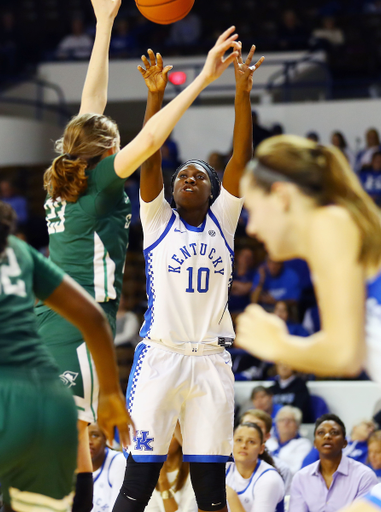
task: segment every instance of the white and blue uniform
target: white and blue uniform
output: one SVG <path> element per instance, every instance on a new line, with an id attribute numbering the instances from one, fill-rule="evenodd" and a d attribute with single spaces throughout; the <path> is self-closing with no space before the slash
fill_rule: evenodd
<path id="1" fill-rule="evenodd" d="M 226 485 L 232 488 L 237 493 L 245 512 L 252 512 L 256 511 L 265 512 L 284 512 L 284 496 L 285 492 L 283 479 L 274 467 L 262 460 L 258 460 L 257 466 L 249 479 L 243 478 L 238 471 L 235 463 L 228 463 L 226 471 Z"/>
<path id="2" fill-rule="evenodd" d="M 244 200 L 235 197 L 222 188 L 220 194 L 210 208 L 203 223 L 198 227 L 188 225 L 164 198 L 164 190 L 150 203 L 141 202 L 141 217 L 144 235 L 144 252 L 146 263 L 148 307 L 140 334 L 144 339 L 137 347 L 127 391 L 127 404 L 138 433 L 130 450 L 136 462 L 156 462 L 165 460 L 177 419 L 179 419 L 184 441 L 183 448 L 184 460 L 202 462 L 226 462 L 231 452 L 234 408 L 234 383 L 230 356 L 223 347 L 234 339 L 233 325 L 227 308 L 228 290 L 232 277 L 234 235 Z"/>
<path id="3" fill-rule="evenodd" d="M 381 272 L 375 277 L 367 282 L 366 323 L 365 327 L 366 331 L 366 335 L 367 355 L 365 367 L 371 379 L 381 384 Z"/>
<path id="4" fill-rule="evenodd" d="M 106 446 L 106 457 L 101 467 L 93 473 L 94 490 L 93 495 L 93 507 L 91 512 L 107 512 L 112 510 L 122 485 L 125 472 L 126 461 L 122 453 L 108 448 Z"/>

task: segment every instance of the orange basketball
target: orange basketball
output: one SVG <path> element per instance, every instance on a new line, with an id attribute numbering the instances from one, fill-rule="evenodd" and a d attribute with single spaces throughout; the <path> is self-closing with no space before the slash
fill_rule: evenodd
<path id="1" fill-rule="evenodd" d="M 173 23 L 182 19 L 189 13 L 193 6 L 195 0 L 135 0 L 136 5 L 141 14 L 149 20 L 155 23 L 162 24 L 168 24 Z"/>

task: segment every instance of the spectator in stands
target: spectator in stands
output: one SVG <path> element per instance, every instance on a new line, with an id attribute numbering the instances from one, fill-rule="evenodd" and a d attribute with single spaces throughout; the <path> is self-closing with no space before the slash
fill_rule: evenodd
<path id="1" fill-rule="evenodd" d="M 374 471 L 380 483 L 381 481 L 381 429 L 371 434 L 368 441 L 368 464 L 370 468 Z"/>
<path id="2" fill-rule="evenodd" d="M 221 153 L 215 151 L 211 153 L 210 153 L 208 157 L 208 162 L 216 171 L 219 177 L 219 178 L 221 182 L 223 178 L 223 174 L 226 166 L 226 160 L 225 156 Z"/>
<path id="3" fill-rule="evenodd" d="M 373 154 L 376 152 L 381 151 L 380 138 L 378 130 L 374 128 L 369 128 L 366 133 L 366 148 L 359 152 L 356 157 L 355 171 L 358 172 L 363 169 L 371 166 Z"/>
<path id="4" fill-rule="evenodd" d="M 314 142 L 319 143 L 320 141 L 320 137 L 318 133 L 313 131 L 308 131 L 306 135 L 306 138 Z"/>
<path id="5" fill-rule="evenodd" d="M 256 111 L 252 111 L 253 133 L 253 146 L 254 150 L 261 142 L 267 138 L 271 137 L 272 135 L 271 131 L 265 128 L 259 124 L 259 117 L 257 112 Z"/>
<path id="6" fill-rule="evenodd" d="M 346 456 L 365 464 L 368 456 L 368 440 L 375 429 L 375 423 L 371 420 L 364 420 L 358 424 L 353 427 L 350 435 L 347 439 L 347 447 L 342 451 Z"/>
<path id="7" fill-rule="evenodd" d="M 282 21 L 278 30 L 278 34 L 280 49 L 289 51 L 306 49 L 308 46 L 308 42 L 309 36 L 298 19 L 294 11 L 289 8 L 282 13 Z"/>
<path id="8" fill-rule="evenodd" d="M 234 431 L 233 446 L 234 462 L 229 462 L 226 467 L 226 491 L 229 512 L 239 512 L 255 510 L 265 512 L 276 512 L 284 509 L 284 483 L 275 466 L 273 459 L 268 453 L 264 443 L 263 432 L 257 424 L 248 422 L 238 425 Z"/>
<path id="9" fill-rule="evenodd" d="M 376 474 L 363 464 L 347 457 L 343 454 L 343 450 L 347 444 L 345 426 L 339 417 L 333 414 L 327 414 L 322 416 L 316 421 L 314 435 L 314 442 L 319 454 L 319 460 L 296 473 L 291 484 L 291 492 L 289 512 L 319 512 L 323 510 L 327 512 L 335 512 L 370 491 L 377 482 Z"/>
<path id="10" fill-rule="evenodd" d="M 139 336 L 140 323 L 137 315 L 133 312 L 128 310 L 128 306 L 126 294 L 122 292 L 116 319 L 116 333 L 114 341 L 116 346 L 128 344 L 132 346 L 136 346 L 136 345 L 141 339 Z"/>
<path id="11" fill-rule="evenodd" d="M 312 38 L 311 43 L 314 48 L 321 48 L 328 51 L 333 49 L 344 44 L 345 40 L 344 34 L 342 30 L 336 26 L 336 22 L 334 17 L 330 16 L 325 16 L 322 21 L 322 27 L 314 30 L 312 34 Z"/>
<path id="12" fill-rule="evenodd" d="M 274 309 L 274 313 L 286 323 L 289 334 L 297 336 L 307 337 L 309 335 L 308 331 L 300 324 L 290 319 L 296 316 L 291 312 L 292 305 L 284 301 L 278 301 L 275 305 Z"/>
<path id="13" fill-rule="evenodd" d="M 258 303 L 268 310 L 272 310 L 278 300 L 289 301 L 296 303 L 300 298 L 301 293 L 299 277 L 295 271 L 286 267 L 283 263 L 274 261 L 268 257 L 265 263 L 259 267 L 253 279 L 251 299 L 252 303 Z"/>
<path id="14" fill-rule="evenodd" d="M 279 410 L 275 418 L 276 428 L 276 434 L 268 440 L 266 444 L 271 454 L 277 456 L 289 466 L 293 475 L 300 469 L 304 458 L 308 454 L 312 447 L 311 442 L 307 439 L 300 436 L 299 429 L 302 419 L 302 412 L 297 408 L 292 406 L 286 405 Z"/>
<path id="15" fill-rule="evenodd" d="M 371 168 L 363 168 L 359 173 L 359 178 L 365 191 L 373 198 L 377 205 L 381 205 L 381 151 L 377 151 L 372 154 Z"/>
<path id="16" fill-rule="evenodd" d="M 276 366 L 277 373 L 274 385 L 269 388 L 269 390 L 273 395 L 273 401 L 274 403 L 282 406 L 289 405 L 296 407 L 302 411 L 302 419 L 303 423 L 314 423 L 314 417 L 311 404 L 310 394 L 305 382 L 300 376 L 297 376 L 296 372 L 289 366 L 280 362 Z"/>
<path id="17" fill-rule="evenodd" d="M 342 151 L 346 157 L 352 168 L 353 170 L 354 168 L 356 159 L 354 154 L 349 147 L 345 138 L 342 132 L 338 131 L 336 131 L 332 133 L 331 138 L 331 143 Z"/>
<path id="18" fill-rule="evenodd" d="M 56 55 L 58 59 L 67 60 L 80 60 L 89 59 L 93 44 L 92 38 L 85 32 L 84 25 L 81 17 L 75 17 L 71 23 L 71 33 L 63 38 L 59 44 L 57 50 Z"/>
<path id="19" fill-rule="evenodd" d="M 273 397 L 272 393 L 269 388 L 261 385 L 257 385 L 259 386 L 254 387 L 251 394 L 251 398 L 252 406 L 256 409 L 261 410 L 267 413 L 274 420 L 279 411 L 282 407 L 282 405 L 273 403 Z"/>
<path id="20" fill-rule="evenodd" d="M 251 301 L 250 296 L 254 274 L 254 270 L 253 266 L 254 260 L 254 256 L 253 249 L 249 247 L 244 247 L 237 251 L 235 259 L 235 267 L 233 273 L 233 279 L 229 297 L 229 310 L 232 315 L 233 319 L 238 313 L 242 312 Z"/>
<path id="21" fill-rule="evenodd" d="M 194 12 L 192 12 L 181 20 L 177 22 L 172 24 L 170 30 L 168 44 L 171 45 L 181 47 L 192 47 L 199 43 L 200 37 L 201 37 L 202 25 L 200 17 Z"/>
<path id="22" fill-rule="evenodd" d="M 17 217 L 17 222 L 18 226 L 23 225 L 27 222 L 28 218 L 28 207 L 27 200 L 25 197 L 18 193 L 13 183 L 9 180 L 4 180 L 0 182 L 0 199 L 4 202 L 8 204 L 15 210 Z"/>
<path id="23" fill-rule="evenodd" d="M 266 443 L 271 436 L 272 424 L 272 419 L 270 415 L 263 411 L 258 409 L 250 409 L 241 416 L 239 420 L 239 424 L 247 422 L 251 422 L 257 424 L 261 428 L 263 435 L 264 442 Z M 288 495 L 289 493 L 292 477 L 291 471 L 288 465 L 277 456 L 273 456 L 273 458 L 275 465 L 283 479 L 285 488 L 285 495 Z"/>
<path id="24" fill-rule="evenodd" d="M 123 18 L 116 20 L 115 27 L 115 33 L 112 35 L 110 45 L 110 56 L 113 58 L 118 58 L 123 59 L 135 56 L 137 51 L 137 43 L 136 39 L 129 29 L 129 24 L 127 19 Z"/>
<path id="25" fill-rule="evenodd" d="M 122 452 L 112 450 L 106 446 L 106 437 L 97 424 L 91 424 L 88 428 L 90 452 L 93 466 L 93 479 L 94 483 L 92 512 L 108 512 L 112 510 L 122 484 L 126 465 L 126 460 Z"/>

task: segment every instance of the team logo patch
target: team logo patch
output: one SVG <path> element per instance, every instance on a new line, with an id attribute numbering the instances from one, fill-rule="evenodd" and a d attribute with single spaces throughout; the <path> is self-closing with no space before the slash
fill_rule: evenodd
<path id="1" fill-rule="evenodd" d="M 154 441 L 154 437 L 148 437 L 149 435 L 149 431 L 140 431 L 138 430 L 134 439 L 135 445 L 135 450 L 144 451 L 153 451 L 153 447 L 149 444 Z"/>
<path id="2" fill-rule="evenodd" d="M 75 381 L 78 375 L 78 373 L 70 371 L 65 371 L 64 373 L 59 376 L 61 380 L 66 386 L 70 388 L 76 385 Z"/>
<path id="3" fill-rule="evenodd" d="M 208 234 L 213 237 L 216 236 L 216 232 L 214 230 L 210 230 L 209 229 Z"/>

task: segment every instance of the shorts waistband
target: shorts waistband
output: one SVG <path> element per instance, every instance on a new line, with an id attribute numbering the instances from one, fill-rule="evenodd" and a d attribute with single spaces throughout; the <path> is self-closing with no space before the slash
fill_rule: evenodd
<path id="1" fill-rule="evenodd" d="M 143 343 L 155 345 L 166 351 L 179 353 L 180 354 L 190 356 L 202 356 L 223 353 L 225 349 L 217 344 L 214 345 L 210 344 L 195 342 L 184 342 L 176 344 L 171 345 L 165 344 L 161 341 L 144 339 Z"/>

